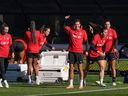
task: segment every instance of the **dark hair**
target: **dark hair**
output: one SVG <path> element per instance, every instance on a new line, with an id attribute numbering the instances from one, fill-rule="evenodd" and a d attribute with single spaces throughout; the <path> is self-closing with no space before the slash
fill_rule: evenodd
<path id="1" fill-rule="evenodd" d="M 72 24 L 73 26 L 76 22 L 80 22 L 81 23 L 80 19 L 75 19 L 74 21 L 73 19 L 73 24 Z"/>
<path id="2" fill-rule="evenodd" d="M 1 33 L 5 27 L 9 27 L 6 23 L 2 23 L 0 30 Z"/>
<path id="3" fill-rule="evenodd" d="M 42 25 L 40 29 L 41 33 L 42 33 L 48 29 L 50 29 L 50 27 L 45 25 Z"/>
<path id="4" fill-rule="evenodd" d="M 93 34 L 96 35 L 94 34 L 101 33 L 103 31 L 103 27 L 101 25 L 93 23 L 94 22 L 89 22 L 89 25 L 93 28 L 94 32 Z"/>
<path id="5" fill-rule="evenodd" d="M 4 27 L 10 27 L 5 23 L 4 22 L 1 26 L 1 29 L 4 29 Z"/>
<path id="6" fill-rule="evenodd" d="M 104 21 L 104 25 L 106 22 L 110 22 L 110 20 L 109 19 L 105 19 Z"/>
<path id="7" fill-rule="evenodd" d="M 80 19 L 76 19 L 75 18 L 74 23 L 77 22 L 81 22 Z"/>
<path id="8" fill-rule="evenodd" d="M 35 32 L 36 28 L 35 21 L 32 20 L 30 23 L 30 29 L 32 40 L 33 43 L 36 43 L 36 36 Z"/>

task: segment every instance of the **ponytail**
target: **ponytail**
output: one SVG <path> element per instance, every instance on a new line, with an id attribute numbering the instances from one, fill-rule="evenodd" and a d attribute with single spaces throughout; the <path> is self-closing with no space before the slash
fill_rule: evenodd
<path id="1" fill-rule="evenodd" d="M 35 33 L 36 29 L 35 26 L 36 28 L 35 21 L 31 21 L 30 24 L 30 29 L 32 40 L 33 43 L 36 43 L 36 34 Z"/>

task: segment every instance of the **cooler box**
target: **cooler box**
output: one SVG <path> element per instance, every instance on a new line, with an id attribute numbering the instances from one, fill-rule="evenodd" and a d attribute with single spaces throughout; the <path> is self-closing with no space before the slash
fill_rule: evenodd
<path id="1" fill-rule="evenodd" d="M 68 52 L 66 51 L 50 51 L 48 52 L 42 52 L 40 56 L 41 56 L 40 61 L 40 70 L 39 74 L 40 80 L 42 83 L 45 82 L 61 82 L 67 80 L 68 80 L 69 76 L 69 65 L 67 61 L 68 56 Z"/>

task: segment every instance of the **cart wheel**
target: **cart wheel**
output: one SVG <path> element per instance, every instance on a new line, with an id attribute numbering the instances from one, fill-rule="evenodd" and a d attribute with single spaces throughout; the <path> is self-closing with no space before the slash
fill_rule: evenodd
<path id="1" fill-rule="evenodd" d="M 63 83 L 63 79 L 62 78 L 58 78 L 56 81 L 56 83 Z"/>

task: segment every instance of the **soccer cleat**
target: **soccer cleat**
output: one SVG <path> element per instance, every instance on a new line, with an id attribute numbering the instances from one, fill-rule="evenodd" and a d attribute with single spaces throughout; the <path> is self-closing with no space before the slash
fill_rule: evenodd
<path id="1" fill-rule="evenodd" d="M 106 84 L 102 83 L 99 82 L 101 81 L 96 81 L 96 84 L 102 87 L 106 87 Z"/>
<path id="2" fill-rule="evenodd" d="M 2 83 L 2 79 L 0 79 L 0 87 L 3 87 Z"/>
<path id="3" fill-rule="evenodd" d="M 116 86 L 116 82 L 112 82 L 112 85 L 115 86 Z"/>
<path id="4" fill-rule="evenodd" d="M 28 81 L 28 84 L 32 85 L 30 84 L 32 84 L 32 80 L 30 78 Z"/>
<path id="5" fill-rule="evenodd" d="M 102 83 L 99 85 L 102 87 L 106 87 L 106 84 Z"/>
<path id="6" fill-rule="evenodd" d="M 35 81 L 36 85 L 40 85 L 40 81 L 39 78 L 35 80 L 37 81 L 36 82 Z"/>
<path id="7" fill-rule="evenodd" d="M 100 85 L 100 81 L 95 81 L 96 84 Z"/>
<path id="8" fill-rule="evenodd" d="M 83 81 L 83 86 L 86 86 L 86 80 Z"/>
<path id="9" fill-rule="evenodd" d="M 65 88 L 67 89 L 71 89 L 75 88 L 71 85 L 70 85 Z"/>
<path id="10" fill-rule="evenodd" d="M 9 88 L 9 84 L 8 84 L 7 80 L 4 80 L 5 87 L 8 88 Z"/>

